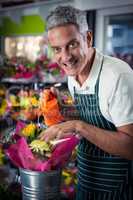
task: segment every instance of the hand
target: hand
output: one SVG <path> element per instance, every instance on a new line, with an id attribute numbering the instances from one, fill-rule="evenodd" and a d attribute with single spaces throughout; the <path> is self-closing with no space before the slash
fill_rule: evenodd
<path id="1" fill-rule="evenodd" d="M 77 131 L 76 128 L 76 124 L 79 123 L 79 120 L 73 120 L 71 121 L 63 122 L 59 124 L 53 125 L 51 126 L 40 134 L 39 138 L 46 141 L 47 142 L 56 138 L 56 139 L 60 139 L 71 134 L 72 134 Z"/>

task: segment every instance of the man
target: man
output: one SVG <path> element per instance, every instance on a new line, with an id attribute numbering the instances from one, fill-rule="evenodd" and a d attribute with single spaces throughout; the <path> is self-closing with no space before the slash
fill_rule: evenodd
<path id="1" fill-rule="evenodd" d="M 130 176 L 129 178 L 130 163 L 133 158 L 133 77 L 133 72 L 129 66 L 124 62 L 116 58 L 105 56 L 92 47 L 92 32 L 88 28 L 86 17 L 84 12 L 69 6 L 64 7 L 59 7 L 50 13 L 47 19 L 48 31 L 48 38 L 53 51 L 54 59 L 65 72 L 68 77 L 68 87 L 75 101 L 80 114 L 80 120 L 73 120 L 64 122 L 50 127 L 41 135 L 41 139 L 45 139 L 47 141 L 56 138 L 61 138 L 73 131 L 76 133 L 80 134 L 81 138 L 77 153 L 78 171 L 77 200 L 124 200 L 128 199 L 129 192 Z"/>

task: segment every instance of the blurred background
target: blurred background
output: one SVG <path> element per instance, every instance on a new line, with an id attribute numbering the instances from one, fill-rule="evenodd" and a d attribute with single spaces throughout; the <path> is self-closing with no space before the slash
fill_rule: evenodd
<path id="1" fill-rule="evenodd" d="M 50 10 L 59 5 L 71 5 L 86 11 L 86 15 L 88 24 L 92 28 L 94 37 L 93 45 L 105 54 L 120 58 L 129 64 L 133 70 L 133 0 L 84 0 L 0 0 L 0 137 L 4 135 L 9 135 L 19 119 L 29 123 L 30 122 L 41 123 L 41 119 L 37 110 L 43 89 L 57 84 L 60 88 L 62 105 L 65 107 L 64 111 L 72 118 L 77 116 L 70 116 L 70 113 L 74 113 L 73 102 L 68 90 L 66 83 L 67 79 L 64 73 L 52 59 L 52 52 L 47 40 L 46 22 L 45 20 Z M 0 180 L 0 200 L 16 200 L 21 199 L 19 186 L 20 180 L 15 168 L 4 164 L 2 150 L 0 145 L 0 171 L 1 175 Z M 75 162 L 72 161 L 63 173 L 63 186 L 62 191 L 63 195 L 63 199 L 74 199 L 76 180 L 76 172 Z M 13 197 L 10 196 L 14 190 Z M 3 187 L 3 182 L 6 187 Z"/>

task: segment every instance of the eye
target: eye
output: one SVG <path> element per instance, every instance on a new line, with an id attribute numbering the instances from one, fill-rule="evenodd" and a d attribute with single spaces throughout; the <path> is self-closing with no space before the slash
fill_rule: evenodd
<path id="1" fill-rule="evenodd" d="M 73 49 L 78 47 L 79 43 L 77 41 L 73 41 L 69 44 L 69 48 Z"/>
<path id="2" fill-rule="evenodd" d="M 57 54 L 61 52 L 61 48 L 57 47 L 55 47 L 53 48 L 52 49 L 55 54 Z"/>

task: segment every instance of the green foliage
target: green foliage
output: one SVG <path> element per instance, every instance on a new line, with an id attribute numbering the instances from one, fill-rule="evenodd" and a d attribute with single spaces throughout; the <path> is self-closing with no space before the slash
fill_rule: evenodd
<path id="1" fill-rule="evenodd" d="M 4 17 L 3 20 L 2 26 L 0 26 L 0 35 L 4 36 L 15 35 L 33 34 L 43 34 L 45 32 L 46 28 L 46 22 L 38 15 L 30 15 L 28 16 L 22 16 L 21 18 L 21 22 L 22 23 L 18 24 L 14 22 L 8 17 Z"/>

